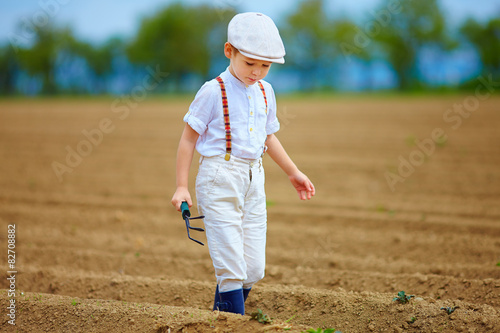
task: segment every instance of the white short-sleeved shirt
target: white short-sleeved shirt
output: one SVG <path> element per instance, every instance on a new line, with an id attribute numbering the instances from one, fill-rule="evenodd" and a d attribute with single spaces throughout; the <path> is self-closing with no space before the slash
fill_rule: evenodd
<path id="1" fill-rule="evenodd" d="M 268 104 L 267 113 L 263 94 L 258 84 L 247 86 L 231 74 L 229 69 L 219 75 L 225 83 L 227 96 L 232 138 L 232 155 L 240 158 L 255 159 L 262 155 L 267 136 L 278 131 L 280 127 L 276 114 L 276 101 L 273 87 L 267 82 L 261 80 L 265 90 Z M 207 82 L 201 87 L 183 120 L 200 135 L 196 145 L 197 151 L 203 156 L 210 157 L 224 154 L 226 150 L 225 131 L 224 119 L 220 86 L 216 79 Z"/>

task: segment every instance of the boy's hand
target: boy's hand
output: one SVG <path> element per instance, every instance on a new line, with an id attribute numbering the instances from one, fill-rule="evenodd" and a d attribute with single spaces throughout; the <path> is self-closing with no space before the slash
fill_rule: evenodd
<path id="1" fill-rule="evenodd" d="M 295 173 L 290 175 L 289 178 L 292 184 L 295 188 L 301 200 L 310 200 L 315 194 L 315 188 L 313 184 L 306 175 L 299 171 Z"/>
<path id="2" fill-rule="evenodd" d="M 192 206 L 192 202 L 190 194 L 187 188 L 182 187 L 178 187 L 172 198 L 171 202 L 174 207 L 175 207 L 177 211 L 181 212 L 181 205 L 183 201 L 187 202 L 189 207 L 191 208 Z"/>

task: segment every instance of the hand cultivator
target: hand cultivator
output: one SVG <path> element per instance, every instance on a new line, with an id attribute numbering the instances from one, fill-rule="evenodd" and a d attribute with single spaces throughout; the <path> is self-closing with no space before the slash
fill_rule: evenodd
<path id="1" fill-rule="evenodd" d="M 191 220 L 198 219 L 202 219 L 206 216 L 190 217 L 191 216 L 188 204 L 184 201 L 181 205 L 182 217 L 184 219 L 186 226 L 188 237 L 191 240 L 203 246 L 204 246 L 204 244 L 198 240 L 194 239 L 190 236 L 190 229 L 203 232 L 204 230 L 203 228 L 191 227 L 189 221 Z"/>

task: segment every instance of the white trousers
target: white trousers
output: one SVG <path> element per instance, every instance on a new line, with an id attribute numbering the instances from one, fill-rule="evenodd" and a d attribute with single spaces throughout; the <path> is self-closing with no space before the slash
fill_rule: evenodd
<path id="1" fill-rule="evenodd" d="M 227 162 L 222 155 L 215 157 L 201 157 L 196 182 L 196 191 L 199 213 L 205 216 L 204 222 L 209 252 L 215 269 L 215 273 L 220 292 L 224 292 L 244 288 L 249 288 L 264 277 L 267 222 L 266 200 L 264 187 L 265 181 L 265 176 L 261 158 L 254 160 L 243 159 L 232 156 Z"/>

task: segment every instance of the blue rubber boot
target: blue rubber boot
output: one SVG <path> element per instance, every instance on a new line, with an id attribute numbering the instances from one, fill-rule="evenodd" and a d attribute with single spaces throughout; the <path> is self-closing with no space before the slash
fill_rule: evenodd
<path id="1" fill-rule="evenodd" d="M 227 292 L 220 292 L 217 285 L 216 292 L 214 302 L 214 311 L 217 310 L 224 312 L 236 313 L 239 314 L 244 315 L 245 311 L 243 293 L 243 289 L 239 289 Z"/>
<path id="2" fill-rule="evenodd" d="M 243 289 L 243 293 L 244 301 L 245 303 L 251 290 L 251 288 L 247 288 L 249 289 Z"/>
<path id="3" fill-rule="evenodd" d="M 219 310 L 218 309 L 218 304 L 220 301 L 219 289 L 218 285 L 217 285 L 215 293 L 214 303 L 213 307 L 213 311 Z"/>

